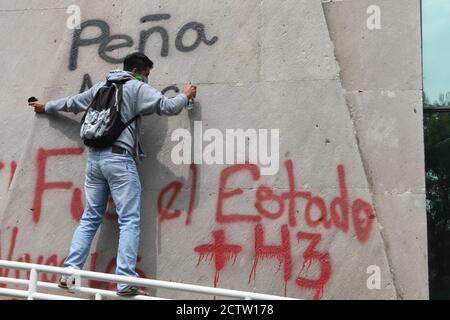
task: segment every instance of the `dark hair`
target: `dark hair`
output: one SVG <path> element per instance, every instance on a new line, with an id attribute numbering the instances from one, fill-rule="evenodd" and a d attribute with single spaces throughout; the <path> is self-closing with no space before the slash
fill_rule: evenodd
<path id="1" fill-rule="evenodd" d="M 131 71 L 135 68 L 139 70 L 144 70 L 142 69 L 148 68 L 152 69 L 153 67 L 153 63 L 146 55 L 139 52 L 135 52 L 125 57 L 124 64 L 124 70 L 127 71 Z"/>

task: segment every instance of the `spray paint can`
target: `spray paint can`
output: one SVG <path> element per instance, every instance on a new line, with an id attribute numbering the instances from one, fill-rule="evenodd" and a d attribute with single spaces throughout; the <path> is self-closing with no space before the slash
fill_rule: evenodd
<path id="1" fill-rule="evenodd" d="M 194 98 L 190 98 L 192 99 L 189 99 L 188 105 L 186 107 L 187 110 L 189 111 L 193 109 L 194 108 L 194 104 L 195 104 Z"/>

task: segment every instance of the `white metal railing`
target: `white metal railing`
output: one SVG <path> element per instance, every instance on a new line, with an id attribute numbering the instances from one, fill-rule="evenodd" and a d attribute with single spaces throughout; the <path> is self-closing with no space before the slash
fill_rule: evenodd
<path id="1" fill-rule="evenodd" d="M 28 263 L 0 260 L 0 268 L 26 270 L 30 271 L 30 276 L 29 280 L 3 277 L 0 277 L 0 284 L 6 284 L 22 286 L 27 286 L 28 290 L 21 290 L 4 288 L 0 288 L 0 296 L 24 298 L 31 300 L 86 300 L 81 298 L 62 295 L 39 293 L 38 288 L 67 291 L 63 289 L 59 288 L 57 284 L 38 281 L 38 277 L 39 273 L 48 273 L 52 274 L 65 275 L 69 277 L 68 284 L 76 283 L 70 286 L 68 291 L 74 293 L 87 294 L 95 297 L 95 300 L 101 300 L 105 297 L 120 299 L 147 300 L 167 300 L 162 298 L 146 296 L 124 297 L 120 297 L 113 291 L 104 290 L 85 287 L 81 287 L 81 280 L 82 278 L 115 283 L 124 283 L 141 287 L 165 289 L 215 296 L 225 297 L 229 298 L 251 300 L 293 300 L 295 299 L 278 296 L 241 291 L 188 284 L 157 280 L 137 278 L 90 271 L 72 269 Z"/>

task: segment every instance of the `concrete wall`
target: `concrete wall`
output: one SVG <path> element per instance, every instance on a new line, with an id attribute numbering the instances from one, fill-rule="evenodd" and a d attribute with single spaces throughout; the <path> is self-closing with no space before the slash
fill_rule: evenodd
<path id="1" fill-rule="evenodd" d="M 398 298 L 419 299 L 428 297 L 427 248 L 425 208 L 425 197 L 422 115 L 421 39 L 420 2 L 407 0 L 393 1 L 348 0 L 346 1 L 324 3 L 324 10 L 337 59 L 341 67 L 341 76 L 346 98 L 356 133 L 361 157 L 370 186 L 378 221 L 382 227 L 381 232 Z M 371 30 L 364 28 L 367 18 L 364 14 L 371 5 L 377 5 L 381 10 L 381 30 Z M 409 236 L 404 237 L 405 230 Z"/>
<path id="2" fill-rule="evenodd" d="M 120 59 L 140 46 L 156 63 L 149 82 L 160 91 L 170 86 L 181 88 L 184 81 L 191 80 L 199 85 L 197 109 L 172 118 L 153 116 L 144 119 L 143 140 L 148 156 L 140 167 L 143 191 L 142 228 L 139 268 L 141 275 L 152 278 L 310 299 L 428 299 L 421 98 L 420 5 L 419 0 L 327 1 L 313 0 L 257 1 L 189 1 L 182 4 L 176 1 L 74 1 L 81 7 L 82 21 L 91 23 L 91 27 L 82 29 L 81 39 L 92 39 L 91 44 L 74 49 L 74 32 L 66 27 L 66 9 L 73 1 L 0 1 L 0 39 L 4 45 L 1 80 L 5 89 L 1 104 L 3 131 L 1 144 L 0 197 L 0 258 L 59 265 L 63 262 L 74 230 L 83 208 L 83 186 L 86 151 L 78 137 L 80 115 L 36 115 L 27 108 L 25 101 L 31 95 L 52 99 L 79 92 L 84 80 L 102 81 L 108 70 L 120 67 Z M 278 174 L 257 176 L 263 165 L 174 165 L 170 155 L 177 142 L 171 141 L 173 130 L 183 128 L 193 132 L 199 120 L 204 131 L 213 128 L 225 133 L 227 129 L 280 129 Z M 119 232 L 112 204 L 94 244 L 85 268 L 105 272 L 113 272 Z M 368 5 L 381 7 L 382 29 L 370 31 L 366 25 Z M 169 36 L 168 47 L 163 51 L 159 34 L 153 34 L 145 45 L 140 45 L 142 33 L 155 26 L 163 26 Z M 378 266 L 381 277 L 381 288 L 372 290 L 367 288 L 368 266 Z M 198 36 L 192 29 L 182 34 L 182 27 L 191 22 L 203 25 L 205 36 L 198 46 L 193 46 Z M 167 20 L 140 22 L 141 18 L 151 14 L 170 14 Z M 192 295 L 159 290 L 158 295 L 170 298 L 186 298 Z M 273 201 L 262 201 L 263 185 L 270 188 Z M 128 41 L 129 46 L 110 51 L 104 47 Z M 107 37 L 118 34 L 129 36 L 109 43 Z M 243 190 L 241 194 L 230 193 L 237 189 Z"/>

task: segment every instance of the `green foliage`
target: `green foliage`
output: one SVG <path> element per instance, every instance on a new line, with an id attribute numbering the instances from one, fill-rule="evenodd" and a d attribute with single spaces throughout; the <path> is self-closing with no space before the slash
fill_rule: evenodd
<path id="1" fill-rule="evenodd" d="M 426 173 L 427 214 L 428 220 L 429 274 L 430 294 L 430 298 L 435 299 L 450 299 L 450 112 L 425 112 L 424 118 L 425 159 Z M 424 109 L 437 108 L 447 108 L 449 104 L 447 97 L 448 95 L 441 94 L 438 102 L 430 103 L 425 95 L 424 98 Z"/>

